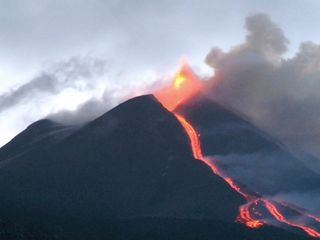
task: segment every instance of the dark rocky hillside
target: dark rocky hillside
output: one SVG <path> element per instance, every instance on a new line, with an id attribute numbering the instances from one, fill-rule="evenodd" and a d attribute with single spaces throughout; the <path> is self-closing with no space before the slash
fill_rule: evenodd
<path id="1" fill-rule="evenodd" d="M 320 175 L 310 169 L 301 161 L 288 152 L 281 144 L 264 133 L 253 125 L 242 116 L 211 100 L 202 95 L 198 95 L 178 107 L 176 111 L 187 117 L 200 134 L 202 146 L 205 155 L 213 156 L 217 164 L 230 176 L 246 185 L 250 188 L 264 194 L 275 194 L 279 192 L 304 191 L 312 191 L 320 188 Z"/>
<path id="2" fill-rule="evenodd" d="M 219 177 L 213 174 L 207 166 L 200 161 L 193 159 L 187 136 L 175 117 L 161 106 L 152 95 L 131 99 L 84 126 L 78 127 L 64 126 L 48 120 L 37 121 L 0 150 L 0 214 L 1 222 L 0 235 L 4 239 L 306 239 L 301 235 L 296 235 L 275 228 L 267 227 L 253 231 L 234 222 L 239 206 L 245 202 L 240 195 L 235 192 Z"/>

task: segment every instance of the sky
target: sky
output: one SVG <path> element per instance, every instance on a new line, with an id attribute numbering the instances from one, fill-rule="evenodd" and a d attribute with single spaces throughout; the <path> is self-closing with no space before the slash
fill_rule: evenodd
<path id="1" fill-rule="evenodd" d="M 320 42 L 320 34 L 316 27 L 320 25 L 320 1 L 316 0 L 259 0 L 227 0 L 223 1 L 213 0 L 165 0 L 161 1 L 143 0 L 130 1 L 112 0 L 107 1 L 97 0 L 71 0 L 67 1 L 55 0 L 0 0 L 0 147 L 31 123 L 48 115 L 58 113 L 64 110 L 73 110 L 82 104 L 98 102 L 107 110 L 129 97 L 151 91 L 158 82 L 164 81 L 176 68 L 180 58 L 185 56 L 200 74 L 212 74 L 212 69 L 208 67 L 204 60 L 212 47 L 217 46 L 226 51 L 244 41 L 246 36 L 245 20 L 248 15 L 265 12 L 284 32 L 290 42 L 283 58 L 295 56 L 301 42 L 306 41 Z"/>

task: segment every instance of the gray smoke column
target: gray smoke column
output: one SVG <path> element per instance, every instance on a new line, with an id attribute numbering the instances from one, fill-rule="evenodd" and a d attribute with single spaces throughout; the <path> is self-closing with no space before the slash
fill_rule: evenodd
<path id="1" fill-rule="evenodd" d="M 293 149 L 306 151 L 320 157 L 320 107 L 320 46 L 311 42 L 302 43 L 296 55 L 290 58 L 284 58 L 289 42 L 282 30 L 266 14 L 256 14 L 246 18 L 245 26 L 248 31 L 244 42 L 234 47 L 230 51 L 226 52 L 214 47 L 206 57 L 206 62 L 215 69 L 215 75 L 211 80 L 211 86 L 208 93 L 212 98 L 245 114 L 259 126 L 280 139 Z"/>

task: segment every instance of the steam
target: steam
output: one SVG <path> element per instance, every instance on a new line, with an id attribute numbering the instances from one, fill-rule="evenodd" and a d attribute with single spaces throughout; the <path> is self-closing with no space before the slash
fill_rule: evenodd
<path id="1" fill-rule="evenodd" d="M 305 174 L 304 165 L 296 159 L 293 159 L 291 155 L 281 150 L 282 151 L 257 151 L 249 153 L 232 153 L 225 155 L 218 155 L 212 156 L 211 161 L 218 165 L 223 167 L 224 173 L 240 182 L 249 188 L 276 200 L 289 202 L 306 209 L 313 213 L 320 214 L 320 204 L 318 200 L 320 195 L 318 176 L 314 173 Z"/>
<path id="2" fill-rule="evenodd" d="M 110 72 L 109 67 L 109 62 L 104 59 L 87 56 L 75 56 L 63 61 L 47 64 L 44 70 L 28 81 L 24 84 L 8 91 L 0 96 L 0 124 L 1 128 L 0 147 L 7 142 L 31 123 L 42 118 L 50 113 L 58 111 L 62 109 L 73 109 L 83 102 L 87 101 L 92 95 L 97 94 L 97 90 L 101 85 L 101 77 L 105 76 Z"/>
<path id="3" fill-rule="evenodd" d="M 91 80 L 97 76 L 102 74 L 107 70 L 107 65 L 105 60 L 81 57 L 74 57 L 64 61 L 54 64 L 34 78 L 19 87 L 0 96 L 0 113 L 3 111 L 23 102 L 25 102 L 44 95 L 57 95 L 61 90 L 69 88 L 79 89 L 77 90 L 92 88 L 94 83 Z"/>
<path id="4" fill-rule="evenodd" d="M 80 105 L 74 110 L 62 110 L 48 115 L 47 118 L 54 120 L 54 121 L 66 124 L 82 124 L 94 119 L 98 117 L 118 104 L 126 100 L 139 95 L 149 93 L 156 89 L 155 81 L 151 81 L 145 84 L 136 84 L 125 81 L 126 83 L 124 87 L 122 84 L 106 87 L 101 98 L 93 97 L 89 99 L 89 100 Z"/>
<path id="5" fill-rule="evenodd" d="M 293 149 L 299 149 L 320 156 L 320 151 L 318 147 L 320 143 L 320 57 L 320 46 L 311 42 L 302 43 L 296 55 L 290 58 L 284 58 L 289 42 L 280 28 L 265 14 L 256 14 L 246 18 L 245 26 L 248 32 L 244 42 L 234 47 L 226 53 L 219 48 L 213 48 L 206 58 L 206 62 L 215 69 L 215 76 L 211 78 L 212 87 L 209 94 L 212 98 L 237 110 L 249 116 L 256 124 L 281 140 Z"/>
<path id="6" fill-rule="evenodd" d="M 287 192 L 279 193 L 274 196 L 272 196 L 273 199 L 280 202 L 284 200 L 298 206 L 304 207 L 312 213 L 316 213 L 318 217 L 320 214 L 320 210 L 319 203 L 320 193 L 317 189 L 312 191 L 299 191 Z"/>

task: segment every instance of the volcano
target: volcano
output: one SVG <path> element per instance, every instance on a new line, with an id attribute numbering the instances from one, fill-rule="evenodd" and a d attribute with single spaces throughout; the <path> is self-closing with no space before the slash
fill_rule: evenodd
<path id="1" fill-rule="evenodd" d="M 246 206 L 248 200 L 227 181 L 218 174 L 214 174 L 210 162 L 200 161 L 203 155 L 221 155 L 233 152 L 255 151 L 265 145 L 264 151 L 282 150 L 279 145 L 264 137 L 258 129 L 237 115 L 200 95 L 196 95 L 189 89 L 200 89 L 201 86 L 196 83 L 192 71 L 182 69 L 182 75 L 177 76 L 178 81 L 175 86 L 177 92 L 173 93 L 165 89 L 166 94 L 145 95 L 128 100 L 96 119 L 81 126 L 68 126 L 45 119 L 35 122 L 0 149 L 0 211 L 1 221 L 0 235 L 4 239 L 241 239 L 308 239 L 301 229 L 290 226 L 283 229 L 264 224 L 260 229 L 250 229 L 236 221 L 240 206 Z M 244 124 L 253 131 L 249 134 L 236 131 L 234 136 L 230 137 L 218 135 L 219 141 L 214 133 L 225 130 L 222 125 L 229 121 L 238 126 Z M 169 101 L 169 109 L 158 98 L 168 94 L 176 101 Z M 223 162 L 217 166 L 227 173 L 237 174 L 228 170 L 228 162 Z M 245 147 L 240 137 L 248 139 L 257 145 Z M 317 185 L 317 175 L 311 175 L 305 181 Z M 186 90 L 181 88 L 182 78 L 189 79 Z M 197 155 L 192 145 L 192 138 L 199 147 Z M 254 184 L 246 186 L 255 190 L 261 187 L 262 183 L 258 186 Z M 181 95 L 188 95 L 187 101 L 180 99 Z M 199 130 L 201 143 L 194 129 Z M 311 174 L 308 169 L 301 168 L 301 170 Z M 298 183 L 292 185 L 300 187 Z"/>
<path id="2" fill-rule="evenodd" d="M 161 102 L 164 107 L 174 114 L 176 118 L 184 128 L 188 135 L 194 158 L 200 160 L 210 167 L 214 174 L 221 177 L 232 189 L 244 197 L 247 201 L 247 203 L 239 207 L 239 213 L 237 220 L 242 223 L 251 228 L 258 228 L 262 226 L 266 223 L 270 224 L 270 221 L 265 219 L 268 215 L 284 225 L 301 229 L 310 236 L 320 238 L 320 231 L 312 225 L 318 225 L 319 229 L 320 218 L 285 202 L 281 199 L 278 203 L 271 199 L 265 197 L 256 191 L 251 191 L 233 180 L 234 178 L 223 172 L 211 158 L 204 156 L 200 138 L 200 134 L 193 124 L 187 121 L 191 118 L 188 115 L 191 109 L 191 116 L 194 109 L 197 114 L 196 118 L 201 120 L 201 115 L 210 116 L 210 112 L 203 110 L 202 105 L 209 106 L 208 110 L 215 112 L 215 106 L 205 99 L 203 102 L 197 101 L 197 107 L 192 107 L 195 101 L 194 96 L 203 93 L 198 82 L 200 82 L 187 64 L 183 64 L 177 75 L 174 79 L 169 91 L 165 88 L 156 93 L 157 99 Z M 250 128 L 242 124 L 249 136 L 255 136 L 256 141 L 264 140 Z M 221 116 L 227 116 L 226 121 L 221 122 L 229 127 L 228 117 L 231 119 L 238 119 L 234 114 L 226 114 L 222 112 Z M 180 113 L 179 108 L 181 106 L 185 107 L 185 112 Z M 315 173 L 315 182 L 319 184 L 319 179 Z M 294 163 L 289 157 L 288 165 Z M 313 222 L 312 224 L 305 222 L 310 220 Z M 271 168 L 271 173 L 277 172 Z M 292 168 L 300 167 L 299 164 Z M 193 104 L 188 106 L 188 102 Z M 178 96 L 173 99 L 172 96 Z M 211 121 L 206 123 L 210 125 Z M 267 145 L 267 142 L 261 145 Z M 272 167 L 278 167 L 276 164 Z M 282 170 L 281 174 L 286 172 Z M 300 217 L 302 220 L 296 220 Z M 181 95 L 184 96 L 181 100 Z M 207 130 L 206 132 L 211 132 Z M 216 116 L 217 114 L 212 115 Z"/>
<path id="3" fill-rule="evenodd" d="M 317 189 L 320 185 L 320 178 L 318 174 L 305 166 L 300 160 L 292 155 L 282 144 L 265 133 L 250 123 L 250 121 L 240 114 L 207 98 L 204 94 L 198 94 L 189 101 L 185 102 L 176 109 L 177 113 L 183 115 L 192 122 L 199 133 L 203 151 L 205 156 L 214 156 L 216 164 L 223 168 L 227 175 L 240 180 L 243 183 L 255 190 L 268 195 L 284 191 L 297 191 Z"/>

